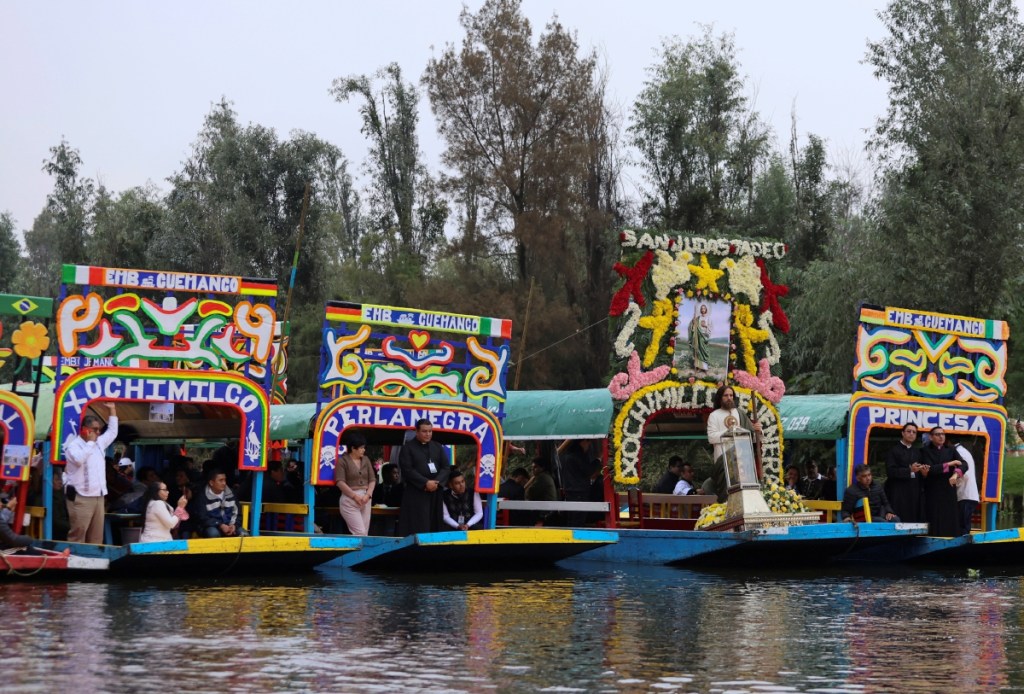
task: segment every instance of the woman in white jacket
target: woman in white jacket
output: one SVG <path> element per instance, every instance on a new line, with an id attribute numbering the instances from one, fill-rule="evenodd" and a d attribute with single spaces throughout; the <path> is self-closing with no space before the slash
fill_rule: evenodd
<path id="1" fill-rule="evenodd" d="M 150 484 L 146 494 L 148 501 L 146 508 L 140 542 L 172 541 L 171 530 L 189 517 L 185 507 L 189 500 L 184 495 L 179 499 L 177 507 L 173 508 L 166 502 L 170 491 L 164 481 L 158 481 Z"/>

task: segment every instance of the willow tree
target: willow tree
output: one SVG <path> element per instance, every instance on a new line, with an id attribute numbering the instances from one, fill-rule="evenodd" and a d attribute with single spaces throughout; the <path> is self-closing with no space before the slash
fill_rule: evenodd
<path id="1" fill-rule="evenodd" d="M 747 98 L 732 35 L 715 36 L 709 27 L 699 37 L 685 42 L 675 38 L 664 41 L 659 62 L 649 68 L 649 76 L 633 106 L 632 141 L 640 153 L 639 162 L 653 188 L 644 201 L 643 212 L 647 225 L 702 234 L 735 226 L 753 207 L 756 175 L 770 154 L 770 132 Z"/>
<path id="2" fill-rule="evenodd" d="M 390 301 L 403 303 L 411 299 L 420 286 L 444 232 L 449 213 L 447 204 L 424 164 L 417 133 L 419 95 L 415 85 L 404 81 L 400 67 L 393 62 L 380 70 L 373 76 L 353 75 L 335 80 L 331 91 L 338 101 L 359 100 L 363 132 L 370 144 L 366 168 L 372 180 L 368 190 L 369 212 L 366 233 L 374 235 L 376 254 L 362 266 L 382 269 Z"/>
<path id="3" fill-rule="evenodd" d="M 531 365 L 524 374 L 524 384 L 569 387 L 604 383 L 609 341 L 603 322 L 611 292 L 609 251 L 618 210 L 617 171 L 614 154 L 613 122 L 606 107 L 595 55 L 581 51 L 574 34 L 553 19 L 536 39 L 518 0 L 487 0 L 476 14 L 464 9 L 459 18 L 465 34 L 460 46 L 448 44 L 437 58 L 430 59 L 423 79 L 444 145 L 443 161 L 454 173 L 449 182 L 468 203 L 462 240 L 478 254 L 482 235 L 491 248 L 508 254 L 507 273 L 523 305 L 529 280 L 536 279 L 540 298 L 530 319 L 530 343 L 541 347 L 592 325 L 584 341 L 572 340 Z"/>

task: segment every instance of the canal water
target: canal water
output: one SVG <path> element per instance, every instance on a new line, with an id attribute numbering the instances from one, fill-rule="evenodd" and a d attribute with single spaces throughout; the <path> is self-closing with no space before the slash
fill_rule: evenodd
<path id="1" fill-rule="evenodd" d="M 437 575 L 367 575 L 344 569 L 325 569 L 298 577 L 207 581 L 134 580 L 0 585 L 0 691 L 10 692 L 425 691 L 466 692 L 574 691 L 819 692 L 968 692 L 1024 689 L 1024 584 L 1020 575 L 985 571 L 784 571 L 701 572 L 661 567 L 649 568 L 579 562 L 541 573 Z"/>

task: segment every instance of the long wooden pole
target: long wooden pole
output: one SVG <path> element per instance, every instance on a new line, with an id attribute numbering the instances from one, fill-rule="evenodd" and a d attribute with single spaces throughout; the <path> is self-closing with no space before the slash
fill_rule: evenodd
<path id="1" fill-rule="evenodd" d="M 282 331 L 280 347 L 281 352 L 285 351 L 290 333 L 290 313 L 302 241 L 304 234 L 305 219 L 307 215 L 310 193 L 310 185 L 307 181 L 305 186 L 299 226 L 287 292 L 284 312 L 282 318 Z M 278 373 L 272 362 L 271 366 L 272 376 L 271 401 L 278 384 Z"/>
<path id="2" fill-rule="evenodd" d="M 513 389 L 518 390 L 522 371 L 522 362 L 525 352 L 526 339 L 531 306 L 534 289 L 534 277 L 531 277 L 531 281 L 525 313 L 519 349 L 520 357 L 516 365 L 516 373 L 513 386 Z"/>

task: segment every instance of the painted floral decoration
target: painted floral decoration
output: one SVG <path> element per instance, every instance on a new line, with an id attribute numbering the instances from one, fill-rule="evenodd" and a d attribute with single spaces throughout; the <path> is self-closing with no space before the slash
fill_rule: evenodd
<path id="1" fill-rule="evenodd" d="M 26 321 L 12 334 L 12 342 L 15 354 L 26 359 L 37 359 L 49 348 L 50 339 L 45 325 L 31 321 Z"/>

